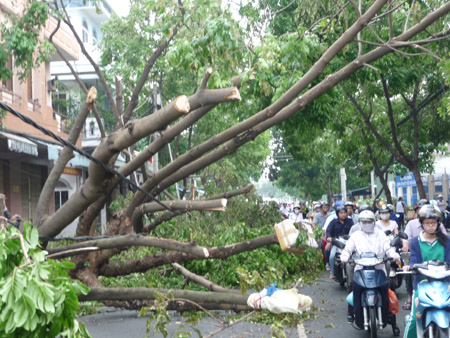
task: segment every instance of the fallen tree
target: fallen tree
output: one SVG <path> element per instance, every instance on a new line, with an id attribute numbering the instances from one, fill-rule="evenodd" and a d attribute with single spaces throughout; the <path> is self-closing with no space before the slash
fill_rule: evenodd
<path id="1" fill-rule="evenodd" d="M 127 163 L 116 171 L 125 177 L 131 175 L 153 156 L 185 134 L 189 135 L 186 149 L 170 162 L 148 177 L 133 194 L 131 202 L 110 221 L 105 235 L 118 237 L 86 241 L 82 243 L 48 250 L 53 257 L 75 256 L 76 267 L 70 274 L 99 292 L 94 297 L 104 295 L 99 276 L 111 277 L 146 271 L 164 265 L 208 259 L 222 259 L 277 243 L 275 234 L 244 239 L 240 242 L 208 248 L 191 243 L 182 243 L 170 240 L 139 236 L 136 232 L 153 231 L 176 214 L 195 209 L 204 210 L 224 210 L 224 201 L 161 201 L 164 191 L 224 159 L 269 129 L 301 112 L 304 108 L 359 70 L 384 56 L 415 45 L 424 46 L 448 35 L 442 20 L 447 20 L 450 4 L 446 2 L 412 25 L 405 18 L 405 31 L 395 35 L 393 31 L 389 31 L 389 39 L 360 53 L 350 61 L 343 64 L 336 62 L 330 66 L 349 44 L 355 43 L 361 31 L 376 30 L 370 24 L 385 13 L 404 13 L 402 8 L 391 9 L 389 0 L 367 1 L 362 13 L 355 9 L 350 23 L 345 16 L 346 28 L 330 46 L 324 45 L 323 52 L 291 87 L 268 104 L 258 103 L 259 111 L 255 110 L 241 119 L 193 145 L 189 143 L 196 125 L 215 109 L 222 109 L 222 114 L 242 100 L 240 86 L 246 86 L 252 83 L 250 74 L 258 76 L 258 70 L 265 60 L 256 60 L 249 69 L 244 65 L 233 68 L 233 75 L 244 72 L 243 81 L 233 81 L 237 86 L 215 89 L 207 88 L 213 79 L 213 70 L 208 66 L 198 87 L 183 88 L 184 93 L 195 92 L 191 95 L 183 94 L 172 96 L 163 107 L 146 116 L 134 116 L 140 98 L 144 96 L 145 84 L 159 79 L 150 72 L 181 34 L 187 40 L 191 33 L 200 34 L 205 24 L 195 13 L 196 8 L 191 2 L 179 0 L 176 5 L 163 12 L 170 16 L 164 26 L 157 20 L 154 27 L 161 29 L 150 37 L 156 39 L 154 52 L 146 57 L 144 70 L 135 76 L 136 81 L 122 107 L 122 85 L 118 78 L 113 87 L 109 86 L 104 73 L 92 58 L 88 58 L 96 71 L 111 106 L 111 112 L 117 126 L 115 130 L 104 136 L 92 155 L 101 164 L 91 161 L 87 181 L 51 216 L 44 207 L 58 182 L 58 173 L 66 165 L 68 156 L 61 156 L 54 164 L 54 172 L 49 176 L 39 200 L 39 208 L 35 222 L 40 235 L 54 238 L 73 220 L 80 217 L 76 236 L 91 236 L 94 221 L 114 190 L 121 183 L 122 177 L 110 171 L 121 151 L 129 155 Z M 148 254 L 141 258 L 117 262 L 113 259 L 129 248 L 140 245 L 164 249 L 171 251 Z M 134 157 L 128 149 L 156 132 L 155 139 Z M 65 10 L 55 5 L 61 19 L 83 45 Z M 141 293 L 123 289 L 120 297 L 130 299 Z M 427 29 L 432 26 L 445 28 L 428 36 Z M 153 219 L 146 225 L 143 215 L 153 213 Z M 74 130 L 79 132 L 83 117 L 76 121 Z M 194 24 L 186 21 L 186 11 L 190 12 L 189 20 L 200 20 Z M 235 196 L 223 191 L 223 199 Z M 228 54 L 221 49 L 221 58 Z M 157 69 L 163 74 L 164 65 Z M 384 27 L 378 26 L 380 36 Z M 246 193 L 245 188 L 235 194 Z M 78 136 L 70 134 L 71 141 Z M 164 214 L 154 214 L 164 209 Z M 253 59 L 251 51 L 247 59 Z M 148 295 L 148 291 L 142 290 L 142 294 Z"/>

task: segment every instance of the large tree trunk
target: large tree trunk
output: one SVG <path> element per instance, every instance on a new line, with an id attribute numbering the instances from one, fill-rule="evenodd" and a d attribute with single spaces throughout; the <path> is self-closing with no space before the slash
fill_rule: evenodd
<path id="1" fill-rule="evenodd" d="M 383 188 L 386 198 L 388 204 L 393 204 L 393 202 L 392 197 L 387 178 L 388 178 L 388 174 L 384 175 L 381 175 L 380 180 L 380 182 Z"/>
<path id="2" fill-rule="evenodd" d="M 416 182 L 417 187 L 417 191 L 419 195 L 419 199 L 427 199 L 427 198 L 424 186 L 419 168 L 416 165 L 410 168 L 409 168 L 413 174 Z"/>
<path id="3" fill-rule="evenodd" d="M 106 300 L 118 300 L 122 301 L 143 300 L 155 300 L 155 292 L 166 296 L 167 297 L 172 296 L 179 301 L 186 299 L 201 305 L 206 304 L 229 304 L 247 306 L 248 294 L 240 294 L 224 292 L 211 292 L 182 290 L 170 290 L 155 288 L 91 288 L 91 291 L 86 295 L 80 295 L 78 300 L 83 301 Z"/>

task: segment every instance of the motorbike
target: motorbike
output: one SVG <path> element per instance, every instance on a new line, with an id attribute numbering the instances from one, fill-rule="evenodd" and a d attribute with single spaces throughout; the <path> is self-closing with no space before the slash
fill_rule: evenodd
<path id="1" fill-rule="evenodd" d="M 335 257 L 334 270 L 335 279 L 343 288 L 347 283 L 347 289 L 350 284 L 347 273 L 346 268 L 346 264 L 341 261 L 340 256 L 350 236 L 345 235 L 332 239 L 332 244 L 337 248 Z"/>
<path id="2" fill-rule="evenodd" d="M 444 215 L 444 227 L 448 230 L 450 230 L 450 212 L 447 210 L 445 210 Z"/>
<path id="3" fill-rule="evenodd" d="M 403 274 L 397 274 L 397 270 L 399 269 L 401 270 L 405 264 L 402 255 L 402 251 L 403 243 L 402 239 L 408 239 L 408 236 L 404 232 L 400 232 L 397 234 L 393 233 L 389 230 L 385 232 L 390 240 L 390 246 L 394 248 L 396 252 L 400 255 L 401 259 L 400 258 L 400 263 L 396 263 L 395 261 L 391 260 L 386 263 L 386 268 L 388 279 L 389 288 L 394 291 L 399 288 L 402 284 L 403 280 Z"/>
<path id="4" fill-rule="evenodd" d="M 435 260 L 413 265 L 411 273 L 420 275 L 426 279 L 419 283 L 417 289 L 418 301 L 416 311 L 416 321 L 417 337 L 420 338 L 424 337 L 433 338 L 450 337 L 450 283 L 446 280 L 450 275 L 450 263 Z"/>
<path id="5" fill-rule="evenodd" d="M 370 332 L 370 337 L 373 338 L 377 337 L 377 329 L 382 329 L 389 323 L 383 323 L 383 316 L 382 309 L 383 301 L 380 287 L 387 285 L 387 279 L 383 270 L 374 269 L 377 265 L 386 263 L 386 259 L 377 256 L 373 253 L 369 252 L 367 253 L 363 253 L 359 256 L 355 256 L 349 261 L 353 261 L 356 264 L 362 266 L 362 269 L 355 271 L 353 282 L 362 288 L 361 296 L 361 305 L 362 309 L 355 309 L 355 311 L 362 311 L 363 315 L 363 328 L 359 328 Z M 394 335 L 399 335 L 398 326 L 397 328 L 397 332 L 394 331 Z M 388 314 L 386 314 L 386 318 L 388 318 Z"/>

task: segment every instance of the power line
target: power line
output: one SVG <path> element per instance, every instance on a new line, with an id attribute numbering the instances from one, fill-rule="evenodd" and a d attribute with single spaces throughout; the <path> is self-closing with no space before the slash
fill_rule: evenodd
<path id="1" fill-rule="evenodd" d="M 101 161 L 97 159 L 90 154 L 83 150 L 78 148 L 74 145 L 55 134 L 51 131 L 45 128 L 26 116 L 17 111 L 2 101 L 0 101 L 0 108 L 12 114 L 20 119 L 26 123 L 31 125 L 35 128 L 39 130 L 46 135 L 51 137 L 56 140 L 61 144 L 68 147 L 74 151 L 78 153 L 92 161 L 101 167 L 107 172 L 113 175 L 117 175 L 120 179 L 126 182 L 136 189 L 138 190 L 157 203 L 165 209 L 176 214 L 182 214 L 172 210 L 167 206 L 158 200 L 152 195 L 127 178 L 122 174 L 116 170 L 111 168 Z M 16 132 L 17 135 L 30 139 L 29 135 L 20 132 Z"/>

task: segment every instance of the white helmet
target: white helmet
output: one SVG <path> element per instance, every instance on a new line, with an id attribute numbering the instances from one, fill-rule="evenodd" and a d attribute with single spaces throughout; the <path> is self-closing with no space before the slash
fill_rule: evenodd
<path id="1" fill-rule="evenodd" d="M 369 210 L 363 210 L 359 215 L 359 221 L 361 230 L 366 233 L 372 233 L 374 232 L 375 224 L 375 216 L 373 212 Z"/>
<path id="2" fill-rule="evenodd" d="M 375 222 L 376 220 L 375 215 L 372 211 L 368 210 L 365 210 L 359 213 L 359 221 L 371 221 Z"/>

